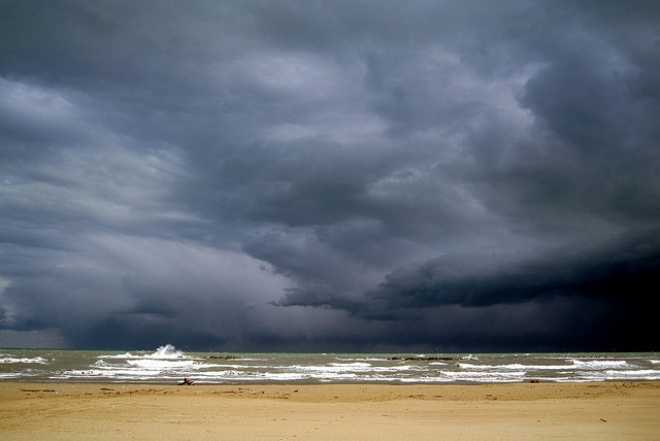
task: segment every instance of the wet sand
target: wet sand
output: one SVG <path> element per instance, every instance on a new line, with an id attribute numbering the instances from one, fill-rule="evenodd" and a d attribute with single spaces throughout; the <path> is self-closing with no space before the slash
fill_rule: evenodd
<path id="1" fill-rule="evenodd" d="M 0 382 L 0 437 L 4 440 L 61 440 L 84 439 L 125 440 L 396 440 L 499 440 L 562 439 L 660 440 L 660 382 L 606 383 L 531 383 L 480 385 L 211 385 L 178 386 L 174 385 L 58 384 Z"/>

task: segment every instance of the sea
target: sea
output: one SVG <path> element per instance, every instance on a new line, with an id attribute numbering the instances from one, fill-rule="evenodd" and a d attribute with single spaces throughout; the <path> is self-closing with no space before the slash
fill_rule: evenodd
<path id="1" fill-rule="evenodd" d="M 177 384 L 187 377 L 197 384 L 324 384 L 328 383 L 431 384 L 474 384 L 534 382 L 660 381 L 660 353 L 537 353 L 417 354 L 333 353 L 226 353 L 186 352 L 168 344 L 151 350 L 141 351 L 111 351 L 32 349 L 0 349 L 0 381 L 40 382 Z"/>

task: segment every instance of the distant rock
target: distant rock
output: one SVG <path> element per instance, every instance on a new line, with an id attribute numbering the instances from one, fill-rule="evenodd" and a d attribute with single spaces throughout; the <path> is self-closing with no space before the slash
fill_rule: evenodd
<path id="1" fill-rule="evenodd" d="M 213 356 L 204 357 L 208 359 L 228 360 L 233 360 L 238 359 L 241 357 L 230 355 L 211 355 Z"/>

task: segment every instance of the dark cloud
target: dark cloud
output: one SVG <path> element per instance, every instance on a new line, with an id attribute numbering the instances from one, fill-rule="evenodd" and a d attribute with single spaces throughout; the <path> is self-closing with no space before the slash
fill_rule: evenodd
<path id="1" fill-rule="evenodd" d="M 0 343 L 76 347 L 155 347 L 169 342 L 182 347 L 270 350 L 413 350 L 654 349 L 640 324 L 651 318 L 644 300 L 657 291 L 660 140 L 660 13 L 654 2 L 579 1 L 429 2 L 422 0 L 390 5 L 358 1 L 310 2 L 148 2 L 8 1 L 0 8 Z"/>
<path id="2" fill-rule="evenodd" d="M 614 248 L 592 250 L 588 254 L 583 251 L 563 250 L 545 255 L 541 261 L 527 260 L 519 262 L 508 263 L 495 254 L 485 262 L 476 263 L 473 259 L 448 257 L 433 260 L 407 270 L 400 270 L 389 275 L 381 286 L 367 295 L 369 299 L 385 303 L 385 311 L 400 308 L 423 308 L 454 304 L 466 307 L 479 307 L 526 302 L 545 297 L 571 296 L 624 299 L 637 303 L 648 297 L 658 286 L 654 281 L 660 268 L 660 248 L 657 242 L 657 230 L 643 237 Z"/>

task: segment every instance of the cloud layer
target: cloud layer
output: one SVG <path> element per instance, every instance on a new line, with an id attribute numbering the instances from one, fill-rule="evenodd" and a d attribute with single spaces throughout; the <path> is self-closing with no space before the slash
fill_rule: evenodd
<path id="1" fill-rule="evenodd" d="M 474 0 L 456 3 L 413 1 L 398 5 L 356 1 L 308 2 L 160 2 L 8 1 L 0 9 L 0 345 L 130 348 L 151 348 L 167 343 L 199 349 L 246 350 L 658 350 L 646 333 L 650 299 L 657 294 L 660 258 L 660 10 L 651 1 L 511 1 L 494 3 Z"/>

